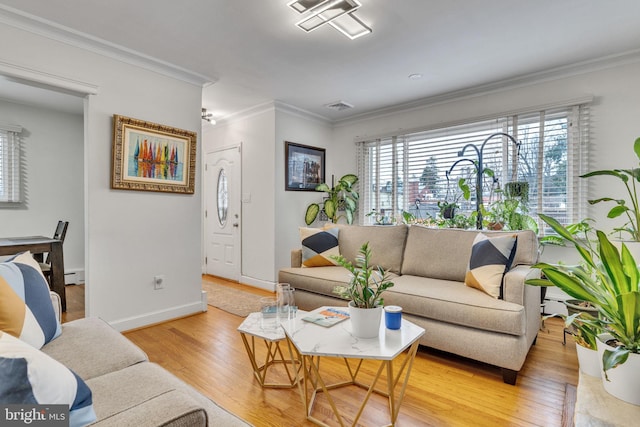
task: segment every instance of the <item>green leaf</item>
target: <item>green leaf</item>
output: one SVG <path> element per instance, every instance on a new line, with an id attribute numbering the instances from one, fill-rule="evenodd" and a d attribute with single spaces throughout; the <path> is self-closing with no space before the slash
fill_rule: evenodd
<path id="1" fill-rule="evenodd" d="M 315 190 L 321 192 L 330 192 L 331 190 L 329 186 L 325 183 L 321 183 L 315 187 Z"/>
<path id="2" fill-rule="evenodd" d="M 350 184 L 349 185 L 349 186 L 353 186 L 354 184 L 358 182 L 358 178 L 356 175 L 352 174 L 346 174 L 348 175 L 344 175 L 340 180 L 340 181 L 344 181 Z"/>
<path id="3" fill-rule="evenodd" d="M 640 137 L 636 139 L 634 143 L 634 151 L 638 159 L 640 160 Z"/>
<path id="4" fill-rule="evenodd" d="M 628 176 L 624 174 L 617 170 L 600 170 L 596 171 L 590 172 L 580 176 L 582 178 L 586 178 L 594 176 L 613 176 L 618 178 L 625 182 L 629 181 L 628 180 Z"/>
<path id="5" fill-rule="evenodd" d="M 324 209 L 325 213 L 330 220 L 333 221 L 335 217 L 336 213 L 336 209 L 337 207 L 333 200 L 329 199 L 324 201 Z"/>
<path id="6" fill-rule="evenodd" d="M 353 223 L 353 211 L 348 209 L 345 212 L 348 225 Z"/>
<path id="7" fill-rule="evenodd" d="M 607 370 L 615 368 L 619 364 L 626 362 L 630 351 L 621 347 L 617 347 L 614 351 L 607 350 L 606 348 L 603 354 L 603 369 L 605 372 L 605 376 Z"/>
<path id="8" fill-rule="evenodd" d="M 550 266 L 542 269 L 543 272 L 548 279 L 550 281 L 556 286 L 571 296 L 578 299 L 598 304 L 599 302 L 593 295 L 584 288 L 583 282 L 574 276 L 571 276 L 560 270 L 558 267 Z"/>
<path id="9" fill-rule="evenodd" d="M 558 234 L 565 239 L 573 243 L 576 243 L 574 236 L 563 226 L 556 220 L 554 218 L 540 213 L 539 217 L 545 222 Z"/>
<path id="10" fill-rule="evenodd" d="M 607 215 L 608 218 L 614 218 L 618 217 L 628 211 L 630 209 L 622 204 L 611 209 Z M 618 203 L 620 202 L 619 200 Z"/>
<path id="11" fill-rule="evenodd" d="M 311 225 L 315 220 L 320 210 L 320 208 L 318 204 L 312 204 L 308 206 L 308 207 L 305 214 L 305 222 L 307 225 Z"/>

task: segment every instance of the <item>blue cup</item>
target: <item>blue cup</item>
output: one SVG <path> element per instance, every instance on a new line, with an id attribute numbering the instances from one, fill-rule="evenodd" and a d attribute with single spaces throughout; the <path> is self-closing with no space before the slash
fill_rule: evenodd
<path id="1" fill-rule="evenodd" d="M 398 306 L 384 306 L 385 316 L 385 325 L 387 329 L 395 330 L 400 329 L 401 325 L 402 315 L 402 307 Z"/>

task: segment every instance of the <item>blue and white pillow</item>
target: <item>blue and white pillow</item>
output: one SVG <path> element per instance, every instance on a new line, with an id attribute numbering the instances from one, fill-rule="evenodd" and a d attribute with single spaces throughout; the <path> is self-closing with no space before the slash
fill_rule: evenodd
<path id="1" fill-rule="evenodd" d="M 72 371 L 46 354 L 9 334 L 0 332 L 0 404 L 41 404 L 45 405 L 62 404 L 69 406 L 69 427 L 79 427 L 88 425 L 97 419 L 93 406 L 91 391 L 84 381 Z"/>
<path id="2" fill-rule="evenodd" d="M 61 325 L 56 316 L 49 291 L 49 287 L 38 264 L 28 251 L 15 257 L 9 262 L 0 263 L 0 330 L 12 335 L 38 349 L 61 334 Z"/>

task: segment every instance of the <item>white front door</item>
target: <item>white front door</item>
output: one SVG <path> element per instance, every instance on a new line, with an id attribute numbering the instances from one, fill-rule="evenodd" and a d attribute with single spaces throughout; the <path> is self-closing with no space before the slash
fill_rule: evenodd
<path id="1" fill-rule="evenodd" d="M 206 269 L 206 273 L 239 282 L 241 271 L 241 145 L 236 146 L 208 153 L 206 160 L 206 197 L 206 209 L 205 213 L 206 233 Z"/>

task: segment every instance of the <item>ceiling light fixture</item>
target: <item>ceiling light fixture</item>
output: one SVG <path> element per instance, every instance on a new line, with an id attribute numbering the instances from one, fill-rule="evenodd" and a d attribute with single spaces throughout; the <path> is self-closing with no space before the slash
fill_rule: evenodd
<path id="1" fill-rule="evenodd" d="M 287 5 L 302 14 L 307 14 L 296 25 L 306 32 L 314 30 L 326 24 L 328 24 L 352 40 L 372 32 L 370 28 L 354 15 L 354 11 L 361 7 L 361 3 L 357 0 L 293 0 Z"/>
<path id="2" fill-rule="evenodd" d="M 204 120 L 214 125 L 216 124 L 216 122 L 213 118 L 213 114 L 212 113 L 208 113 L 206 108 L 202 108 L 201 111 L 202 112 L 201 116 L 202 120 Z"/>

